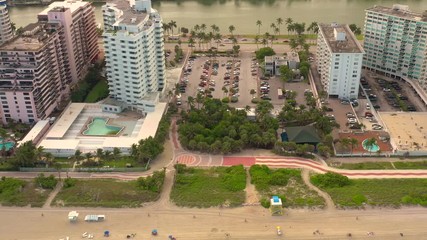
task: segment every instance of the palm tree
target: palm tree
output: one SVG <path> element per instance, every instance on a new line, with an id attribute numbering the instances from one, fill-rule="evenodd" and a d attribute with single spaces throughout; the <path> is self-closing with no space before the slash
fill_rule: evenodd
<path id="1" fill-rule="evenodd" d="M 177 26 L 176 21 L 171 20 L 168 24 L 171 30 L 173 36 L 174 30 L 174 28 L 178 27 Z"/>
<path id="2" fill-rule="evenodd" d="M 206 28 L 206 24 L 202 23 L 204 24 L 201 24 L 200 29 L 202 32 L 205 32 Z"/>
<path id="3" fill-rule="evenodd" d="M 109 161 L 108 160 L 110 159 L 112 152 L 108 150 L 107 149 L 104 153 L 104 156 L 105 160 Z"/>
<path id="4" fill-rule="evenodd" d="M 256 90 L 255 89 L 251 89 L 250 92 L 250 93 L 253 99 L 254 96 L 252 95 L 256 94 Z"/>
<path id="5" fill-rule="evenodd" d="M 199 31 L 200 31 L 200 27 L 197 23 L 194 27 L 195 34 L 196 33 Z"/>
<path id="6" fill-rule="evenodd" d="M 348 138 L 342 138 L 344 139 L 340 139 L 340 143 L 343 149 L 347 149 L 348 151 L 348 147 L 349 147 L 351 143 L 350 144 L 350 139 Z"/>
<path id="7" fill-rule="evenodd" d="M 256 23 L 256 24 L 258 27 L 258 35 L 260 35 L 260 28 L 262 24 L 261 20 L 257 20 Z"/>
<path id="8" fill-rule="evenodd" d="M 268 40 L 265 38 L 264 37 L 261 41 L 261 43 L 262 43 L 265 48 L 268 43 Z"/>
<path id="9" fill-rule="evenodd" d="M 293 21 L 293 19 L 291 18 L 287 18 L 285 21 L 286 27 L 287 25 L 288 35 L 289 35 L 290 30 L 289 26 L 292 25 Z"/>
<path id="10" fill-rule="evenodd" d="M 223 36 L 219 33 L 216 33 L 214 36 L 214 40 L 215 40 L 217 45 L 217 49 L 218 49 L 218 45 L 222 37 Z"/>
<path id="11" fill-rule="evenodd" d="M 194 100 L 195 102 L 194 97 L 190 96 L 189 95 L 187 99 L 188 106 L 191 110 L 192 109 L 194 108 Z"/>
<path id="12" fill-rule="evenodd" d="M 118 157 L 120 157 L 121 151 L 119 148 L 115 147 L 113 149 L 113 156 L 114 160 L 117 160 Z"/>
<path id="13" fill-rule="evenodd" d="M 275 23 L 271 23 L 270 27 L 274 32 L 274 30 L 276 27 Z"/>
<path id="14" fill-rule="evenodd" d="M 104 153 L 102 148 L 98 148 L 96 151 L 96 158 L 99 160 L 97 161 L 101 161 L 103 159 Z"/>
<path id="15" fill-rule="evenodd" d="M 231 35 L 232 37 L 233 35 L 234 30 L 235 32 L 235 26 L 234 25 L 230 25 L 229 27 L 229 31 Z"/>
<path id="16" fill-rule="evenodd" d="M 169 24 L 163 24 L 163 29 L 165 33 L 166 31 L 169 36 L 169 31 L 170 29 Z"/>
<path id="17" fill-rule="evenodd" d="M 197 108 L 200 109 L 200 104 L 204 103 L 203 102 L 203 98 L 204 99 L 202 94 L 201 93 L 197 93 L 196 98 Z"/>
<path id="18" fill-rule="evenodd" d="M 350 138 L 351 152 L 351 154 L 353 154 L 353 150 L 356 145 L 358 144 L 358 140 L 355 138 Z"/>
<path id="19" fill-rule="evenodd" d="M 259 49 L 258 45 L 260 38 L 259 40 L 259 35 L 256 35 L 254 39 L 256 46 L 257 44 L 257 49 Z"/>
<path id="20" fill-rule="evenodd" d="M 318 33 L 318 23 L 316 22 L 311 22 L 311 23 L 307 29 L 307 31 L 311 31 L 316 34 Z"/>
<path id="21" fill-rule="evenodd" d="M 280 36 L 280 25 L 284 24 L 283 23 L 283 19 L 279 17 L 279 18 L 276 19 L 276 23 L 278 27 L 278 30 Z"/>
<path id="22" fill-rule="evenodd" d="M 92 157 L 92 153 L 91 152 L 87 152 L 85 155 L 86 159 L 89 161 Z"/>
<path id="23" fill-rule="evenodd" d="M 376 139 L 377 138 L 373 137 L 368 139 L 364 142 L 366 143 L 364 144 L 370 155 L 371 155 L 371 149 L 374 148 L 372 147 L 376 145 Z"/>
<path id="24" fill-rule="evenodd" d="M 40 146 L 36 148 L 35 151 L 35 157 L 37 161 L 41 161 L 44 155 L 44 148 L 41 146 Z"/>
<path id="25" fill-rule="evenodd" d="M 224 92 L 224 96 L 225 94 L 227 97 L 228 89 L 224 86 L 223 85 L 222 90 Z"/>
<path id="26" fill-rule="evenodd" d="M 193 38 L 194 37 L 190 37 L 189 39 L 189 43 L 191 50 L 192 52 L 193 50 L 194 44 L 195 42 Z"/>

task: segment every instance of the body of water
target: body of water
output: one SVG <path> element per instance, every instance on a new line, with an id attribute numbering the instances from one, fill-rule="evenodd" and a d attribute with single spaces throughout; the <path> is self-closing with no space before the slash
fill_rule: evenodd
<path id="1" fill-rule="evenodd" d="M 410 9 L 420 13 L 427 9 L 427 0 L 408 0 L 404 1 L 386 0 L 180 0 L 176 1 L 162 1 L 153 2 L 153 7 L 157 9 L 166 23 L 172 20 L 177 22 L 178 27 L 185 27 L 190 28 L 197 24 L 205 24 L 209 27 L 213 24 L 219 26 L 222 33 L 228 33 L 228 26 L 234 25 L 236 29 L 234 33 L 247 34 L 254 34 L 258 32 L 258 28 L 255 21 L 262 20 L 261 33 L 272 32 L 270 25 L 280 17 L 283 19 L 290 18 L 297 22 L 306 22 L 307 25 L 313 21 L 327 23 L 333 22 L 344 23 L 355 23 L 359 26 L 363 26 L 364 18 L 365 14 L 364 10 L 375 5 L 391 6 L 396 3 L 409 5 Z M 37 14 L 43 10 L 46 6 L 19 6 L 10 8 L 10 14 L 12 22 L 15 22 L 17 27 L 24 26 L 37 20 Z M 97 23 L 102 23 L 102 14 L 101 9 L 102 3 L 95 3 Z M 283 23 L 281 27 L 281 32 L 286 34 L 286 28 Z"/>

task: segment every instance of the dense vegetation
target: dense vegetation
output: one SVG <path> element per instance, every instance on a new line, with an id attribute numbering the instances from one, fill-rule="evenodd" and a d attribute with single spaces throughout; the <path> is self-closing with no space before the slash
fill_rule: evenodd
<path id="1" fill-rule="evenodd" d="M 0 181 L 0 204 L 7 206 L 25 206 L 29 204 L 33 207 L 41 207 L 48 196 L 50 192 L 45 190 L 40 189 L 36 189 L 36 185 L 33 183 L 18 179 L 2 177 Z"/>
<path id="2" fill-rule="evenodd" d="M 243 166 L 221 167 L 217 167 L 206 169 L 200 169 L 187 167 L 184 165 L 179 164 L 175 166 L 176 171 L 175 182 L 171 194 L 172 201 L 179 206 L 198 207 L 227 206 L 240 206 L 245 200 L 245 194 L 244 190 L 246 186 L 246 172 Z"/>
<path id="3" fill-rule="evenodd" d="M 47 177 L 42 173 L 41 173 L 34 179 L 37 186 L 44 189 L 54 189 L 57 184 L 58 180 L 52 175 L 51 175 Z"/>
<path id="4" fill-rule="evenodd" d="M 280 197 L 284 206 L 289 207 L 324 206 L 323 200 L 316 192 L 309 189 L 304 183 L 302 179 L 300 170 L 290 169 L 271 169 L 264 165 L 254 165 L 250 168 L 251 182 L 256 188 L 262 197 L 261 200 L 261 204 L 265 207 L 269 207 L 270 202 L 269 201 L 272 195 L 276 195 Z"/>
<path id="5" fill-rule="evenodd" d="M 276 140 L 277 121 L 269 114 L 273 107 L 270 102 L 262 101 L 257 105 L 256 112 L 257 116 L 255 122 L 248 120 L 246 114 L 246 110 L 237 110 L 228 106 L 226 103 L 222 103 L 219 99 L 205 99 L 202 101 L 198 101 L 198 105 L 197 109 L 190 101 L 191 109 L 188 113 L 182 111 L 182 122 L 179 126 L 178 132 L 180 141 L 183 146 L 190 150 L 197 150 L 205 152 L 220 153 L 227 154 L 225 153 L 237 152 L 245 148 L 254 147 L 271 148 L 274 144 Z"/>
<path id="6" fill-rule="evenodd" d="M 396 207 L 404 205 L 416 205 L 427 206 L 427 179 L 356 179 L 350 180 L 346 177 L 336 174 L 329 173 L 322 175 L 314 175 L 311 179 L 312 183 L 328 193 L 338 207 L 361 207 L 365 204 L 376 206 L 391 206 Z"/>
<path id="7" fill-rule="evenodd" d="M 101 71 L 104 65 L 96 63 L 93 67 L 89 68 L 88 72 L 83 80 L 80 82 L 78 84 L 71 94 L 71 100 L 74 102 L 84 102 L 87 98 L 90 92 L 92 94 L 89 99 L 91 102 L 95 102 L 108 96 L 108 91 L 105 91 L 105 84 L 100 83 L 98 86 L 98 83 L 104 81 L 105 83 L 105 78 L 101 76 Z M 91 92 L 94 88 L 94 92 Z"/>
<path id="8" fill-rule="evenodd" d="M 164 172 L 155 172 L 152 177 L 145 179 L 139 179 L 136 181 L 132 181 L 126 182 L 114 180 L 91 180 L 69 179 L 65 180 L 64 186 L 53 201 L 53 204 L 59 206 L 72 206 L 95 207 L 140 207 L 142 203 L 157 200 L 160 195 L 160 190 L 164 180 Z"/>

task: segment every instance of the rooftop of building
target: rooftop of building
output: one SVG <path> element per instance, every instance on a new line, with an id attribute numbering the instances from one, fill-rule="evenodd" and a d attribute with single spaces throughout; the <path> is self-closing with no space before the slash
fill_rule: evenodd
<path id="1" fill-rule="evenodd" d="M 300 61 L 299 56 L 297 52 L 288 52 L 290 53 L 286 53 L 286 55 L 280 56 L 276 55 L 270 56 L 266 56 L 265 58 L 265 62 L 271 62 L 275 61 L 277 62 L 290 61 L 294 61 L 298 62 Z"/>
<path id="2" fill-rule="evenodd" d="M 123 13 L 123 14 L 120 18 L 120 23 L 126 24 L 129 25 L 136 25 L 140 23 L 146 19 L 147 13 L 142 11 L 137 11 L 131 6 L 129 1 L 125 0 L 108 0 L 107 2 L 107 6 L 113 6 L 118 9 L 120 9 Z"/>
<path id="3" fill-rule="evenodd" d="M 339 24 L 335 23 L 329 24 L 324 24 L 322 22 L 319 26 L 319 31 L 325 39 L 332 53 L 365 53 L 362 47 L 347 24 Z M 345 34 L 344 40 L 337 40 L 335 35 L 335 31 L 340 34 Z"/>
<path id="4" fill-rule="evenodd" d="M 71 12 L 72 13 L 81 8 L 87 6 L 85 5 L 90 5 L 90 3 L 86 1 L 78 0 L 68 0 L 64 1 L 59 1 L 53 2 L 41 12 L 37 15 L 47 15 L 50 10 L 61 8 L 69 8 Z"/>
<path id="5" fill-rule="evenodd" d="M 410 11 L 409 7 L 406 5 L 395 4 L 391 7 L 379 6 L 375 5 L 374 7 L 366 9 L 366 11 L 370 11 L 398 17 L 410 20 L 427 22 L 427 10 L 425 10 L 423 14 L 418 13 Z"/>
<path id="6" fill-rule="evenodd" d="M 50 35 L 44 29 L 44 24 L 40 23 L 32 23 L 27 25 L 27 26 L 23 28 L 23 33 L 20 35 L 15 37 L 1 46 L 1 50 L 10 50 L 19 51 L 23 50 L 30 51 L 36 51 L 42 47 L 43 47 Z"/>

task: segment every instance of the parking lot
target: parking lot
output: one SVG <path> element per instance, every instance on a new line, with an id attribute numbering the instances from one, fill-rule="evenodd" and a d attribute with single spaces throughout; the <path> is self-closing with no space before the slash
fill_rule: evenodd
<path id="1" fill-rule="evenodd" d="M 427 111 L 424 105 L 411 88 L 406 82 L 393 79 L 383 76 L 375 74 L 364 69 L 363 73 L 363 77 L 361 81 L 361 84 L 364 90 L 366 97 L 370 99 L 373 107 L 382 112 L 399 111 Z"/>
<path id="2" fill-rule="evenodd" d="M 251 103 L 252 98 L 251 89 L 257 90 L 257 75 L 258 70 L 257 66 L 253 64 L 250 54 L 245 54 L 241 58 L 223 57 L 204 57 L 204 56 L 192 58 L 184 65 L 187 70 L 180 82 L 186 82 L 186 86 L 184 91 L 181 91 L 182 97 L 182 104 L 184 108 L 187 103 L 188 97 L 189 96 L 196 98 L 198 92 L 208 97 L 222 99 L 228 96 L 232 102 L 230 105 L 234 107 L 244 107 L 247 105 L 255 105 Z M 255 76 L 253 76 L 252 69 L 256 69 Z M 253 97 L 257 97 L 255 93 Z"/>

